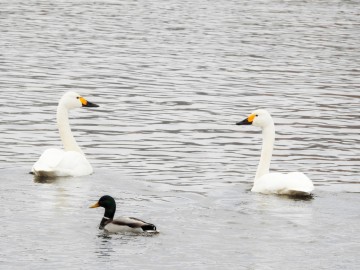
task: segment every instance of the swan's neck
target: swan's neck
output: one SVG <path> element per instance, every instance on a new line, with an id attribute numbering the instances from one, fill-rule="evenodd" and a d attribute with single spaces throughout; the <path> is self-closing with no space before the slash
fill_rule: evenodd
<path id="1" fill-rule="evenodd" d="M 69 123 L 68 115 L 68 111 L 65 107 L 60 104 L 59 105 L 57 109 L 57 123 L 61 139 L 62 140 L 65 151 L 75 151 L 80 153 L 83 154 L 83 153 L 77 143 L 71 131 L 71 129 Z"/>
<path id="2" fill-rule="evenodd" d="M 273 123 L 272 123 L 263 128 L 262 133 L 263 137 L 263 141 L 260 160 L 257 170 L 256 174 L 255 181 L 265 174 L 268 174 L 270 166 L 273 149 L 275 138 L 275 128 Z"/>

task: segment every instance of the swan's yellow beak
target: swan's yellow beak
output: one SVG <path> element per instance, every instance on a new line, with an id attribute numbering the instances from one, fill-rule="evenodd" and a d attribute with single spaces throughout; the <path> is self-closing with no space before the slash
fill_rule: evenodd
<path id="1" fill-rule="evenodd" d="M 253 121 L 254 120 L 256 115 L 254 114 L 250 114 L 247 118 L 242 121 L 236 123 L 236 125 L 251 125 Z"/>
<path id="2" fill-rule="evenodd" d="M 93 103 L 86 100 L 85 98 L 81 97 L 79 99 L 82 104 L 83 107 L 99 107 L 99 105 Z"/>
<path id="3" fill-rule="evenodd" d="M 97 203 L 96 203 L 89 207 L 92 208 L 96 208 L 100 206 L 98 201 Z"/>

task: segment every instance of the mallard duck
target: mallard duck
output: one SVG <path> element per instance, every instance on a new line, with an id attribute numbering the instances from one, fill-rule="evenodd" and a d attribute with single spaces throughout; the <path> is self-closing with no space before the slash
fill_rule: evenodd
<path id="1" fill-rule="evenodd" d="M 94 208 L 101 207 L 105 208 L 105 212 L 103 217 L 100 223 L 99 229 L 102 229 L 109 233 L 126 232 L 131 232 L 138 233 L 145 232 L 158 233 L 155 225 L 133 217 L 118 217 L 114 219 L 116 208 L 116 204 L 114 198 L 108 195 L 104 195 L 93 205 L 89 208 Z"/>
<path id="2" fill-rule="evenodd" d="M 269 171 L 275 139 L 275 126 L 272 118 L 269 112 L 263 109 L 253 111 L 247 118 L 240 122 L 236 123 L 238 125 L 252 125 L 262 128 L 263 142 L 260 160 L 257 170 L 252 191 L 267 194 L 276 194 L 296 196 L 306 196 L 310 195 L 314 188 L 312 181 L 302 172 L 292 172 L 287 174 L 279 173 L 270 173 Z"/>
<path id="3" fill-rule="evenodd" d="M 84 107 L 99 107 L 99 106 L 86 100 L 85 98 L 74 92 L 70 91 L 61 96 L 57 109 L 57 123 L 60 135 L 65 150 L 59 149 L 54 149 L 54 148 L 45 150 L 38 160 L 33 166 L 31 171 L 35 176 L 40 177 L 77 176 L 88 175 L 92 173 L 93 171 L 92 167 L 81 150 L 72 134 L 69 122 L 68 111 L 72 109 Z"/>

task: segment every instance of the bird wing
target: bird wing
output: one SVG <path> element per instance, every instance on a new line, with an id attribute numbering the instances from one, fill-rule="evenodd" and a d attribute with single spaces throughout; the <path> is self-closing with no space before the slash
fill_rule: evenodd
<path id="1" fill-rule="evenodd" d="M 310 193 L 314 188 L 312 181 L 305 175 L 300 172 L 293 172 L 288 174 L 278 173 L 271 173 L 263 175 L 262 177 L 255 181 L 252 191 L 257 192 L 268 194 L 272 193 L 279 194 L 291 194 L 299 192 L 300 193 Z"/>
<path id="2" fill-rule="evenodd" d="M 54 177 L 59 176 L 76 176 L 90 174 L 92 173 L 92 168 L 84 156 L 80 153 L 73 151 L 65 151 L 58 149 L 46 149 L 40 157 L 38 161 L 33 165 L 32 171 L 35 175 L 40 176 L 50 176 Z"/>
<path id="3" fill-rule="evenodd" d="M 117 217 L 116 219 L 112 220 L 112 223 L 116 225 L 125 226 L 127 226 L 133 228 L 140 228 L 143 226 L 148 224 L 148 223 L 136 218 L 130 217 Z"/>

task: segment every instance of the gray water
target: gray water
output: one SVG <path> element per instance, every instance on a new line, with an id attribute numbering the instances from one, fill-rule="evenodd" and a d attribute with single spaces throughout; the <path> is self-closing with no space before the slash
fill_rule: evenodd
<path id="1" fill-rule="evenodd" d="M 0 269 L 130 269 L 358 269 L 360 246 L 359 226 L 360 80 L 360 6 L 358 1 L 282 1 L 278 0 L 226 1 L 205 0 L 193 1 L 160 0 L 150 1 L 74 1 L 0 1 L 0 171 L 1 175 L 0 214 L 2 229 L 0 233 Z M 42 152 L 49 147 L 61 147 L 56 125 L 55 113 L 58 100 L 67 90 L 74 90 L 102 107 L 71 111 L 71 125 L 75 136 L 94 168 L 94 175 L 40 182 L 28 173 Z M 262 134 L 254 127 L 234 126 L 256 108 L 266 108 L 273 114 L 277 129 L 277 139 L 271 167 L 272 171 L 302 171 L 312 179 L 316 187 L 312 200 L 296 200 L 284 197 L 250 193 L 260 151 Z M 113 195 L 118 203 L 117 214 L 135 216 L 156 224 L 161 233 L 155 236 L 137 235 L 107 235 L 97 229 L 104 210 L 87 208 L 105 194 Z"/>

